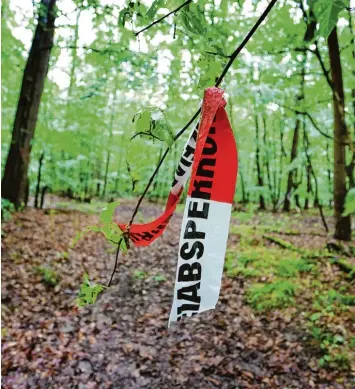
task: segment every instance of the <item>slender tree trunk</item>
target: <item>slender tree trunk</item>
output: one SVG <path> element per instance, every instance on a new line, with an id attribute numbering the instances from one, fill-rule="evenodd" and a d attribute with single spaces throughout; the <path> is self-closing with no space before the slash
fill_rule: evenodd
<path id="1" fill-rule="evenodd" d="M 347 241 L 351 240 L 351 222 L 350 215 L 346 216 L 342 216 L 344 209 L 345 199 L 347 191 L 346 184 L 346 153 L 345 144 L 348 140 L 347 129 L 345 119 L 345 103 L 343 82 L 337 31 L 336 26 L 328 37 L 328 43 L 329 55 L 333 87 L 333 100 L 334 122 L 334 214 L 336 224 L 334 238 Z"/>
<path id="2" fill-rule="evenodd" d="M 285 157 L 286 159 L 287 155 L 284 146 L 284 126 L 285 118 L 282 118 L 280 124 L 280 133 L 279 131 L 280 137 L 280 153 L 279 166 L 280 170 L 279 171 L 279 175 L 277 193 L 277 203 L 274 209 L 276 212 L 279 206 L 280 206 L 279 203 L 281 196 L 282 183 L 283 167 L 283 162 Z"/>
<path id="3" fill-rule="evenodd" d="M 309 209 L 310 203 L 310 199 L 311 195 L 313 192 L 311 174 L 312 176 L 312 168 L 310 164 L 310 158 L 307 157 L 306 160 L 305 168 L 306 172 L 306 193 L 307 193 L 304 205 L 305 210 Z M 306 156 L 309 156 L 309 143 L 308 138 L 306 135 L 306 123 L 305 116 L 303 116 L 303 126 L 304 130 L 303 135 L 303 146 L 304 152 Z"/>
<path id="4" fill-rule="evenodd" d="M 41 0 L 41 6 L 36 29 L 23 76 L 21 90 L 14 122 L 11 143 L 6 161 L 4 174 L 2 182 L 2 196 L 14 203 L 17 208 L 23 204 L 27 203 L 29 183 L 28 182 L 28 169 L 30 160 L 31 146 L 34 135 L 40 103 L 48 71 L 50 55 L 53 44 L 56 14 L 55 9 L 56 0 Z"/>
<path id="5" fill-rule="evenodd" d="M 291 203 L 290 199 L 292 192 L 296 185 L 294 177 L 296 176 L 297 170 L 293 169 L 288 172 L 287 186 L 283 207 L 283 211 L 285 212 L 289 212 L 291 207 Z M 301 121 L 299 117 L 299 115 L 297 115 L 295 127 L 293 135 L 291 152 L 290 163 L 291 163 L 296 159 L 298 152 L 298 144 L 300 127 Z"/>
<path id="6" fill-rule="evenodd" d="M 355 179 L 354 175 L 355 161 L 355 147 L 353 142 L 351 156 L 351 160 L 349 164 L 347 166 L 347 175 L 348 173 L 350 187 L 353 188 L 355 187 Z M 351 36 L 351 40 L 352 54 L 353 60 L 355 63 L 355 33 L 353 29 L 353 22 L 352 13 L 349 8 L 349 28 Z M 351 93 L 352 97 L 353 118 L 353 132 L 352 137 L 354 142 L 355 134 L 355 87 L 352 87 Z M 355 69 L 353 66 L 352 73 L 352 74 L 355 79 Z"/>
<path id="7" fill-rule="evenodd" d="M 330 153 L 329 148 L 330 150 L 329 140 L 327 139 L 326 147 L 326 151 L 327 169 L 328 187 L 329 193 L 332 193 L 333 191 L 333 184 L 331 168 L 332 162 L 331 163 Z M 329 206 L 332 206 L 332 202 L 330 199 Z"/>
<path id="8" fill-rule="evenodd" d="M 248 200 L 246 193 L 245 183 L 244 179 L 244 175 L 241 169 L 240 170 L 239 172 L 241 185 L 242 197 L 242 204 L 247 204 Z"/>
<path id="9" fill-rule="evenodd" d="M 325 229 L 328 234 L 329 230 L 324 214 L 322 205 L 319 200 L 319 190 L 317 177 L 314 170 L 309 152 L 309 145 L 310 143 L 307 135 L 306 128 L 306 122 L 307 121 L 303 120 L 303 135 L 305 142 L 307 146 L 305 149 L 305 153 L 307 161 L 307 165 L 309 166 L 310 172 L 312 175 L 314 180 L 315 192 L 315 196 L 314 205 L 318 207 L 320 214 L 321 219 Z"/>
<path id="10" fill-rule="evenodd" d="M 296 183 L 297 177 L 297 169 L 291 169 L 288 174 L 287 187 L 284 201 L 283 210 L 285 212 L 289 212 L 291 203 L 290 198 L 294 190 L 296 190 L 300 183 Z M 296 119 L 295 127 L 293 136 L 291 153 L 290 164 L 297 158 L 298 153 L 299 133 L 300 133 L 301 119 L 300 114 L 297 114 Z M 304 91 L 305 75 L 306 55 L 303 53 L 303 57 L 301 73 L 301 81 L 300 92 L 296 99 L 296 104 L 299 104 L 304 101 Z M 298 194 L 295 198 L 297 207 L 300 207 Z"/>
<path id="11" fill-rule="evenodd" d="M 270 166 L 269 149 L 267 141 L 267 127 L 265 114 L 262 115 L 263 131 L 263 137 L 264 157 L 264 163 L 266 170 L 268 185 L 269 190 L 272 201 L 274 204 L 274 200 L 273 191 L 271 177 Z"/>
<path id="12" fill-rule="evenodd" d="M 44 156 L 44 152 L 42 152 L 39 159 L 39 165 L 37 178 L 37 182 L 35 196 L 35 202 L 34 204 L 35 208 L 38 208 L 38 203 L 40 192 L 41 177 L 42 167 Z"/>
<path id="13" fill-rule="evenodd" d="M 43 187 L 41 193 L 40 208 L 41 209 L 43 209 L 45 196 L 47 189 L 48 191 L 48 187 L 47 185 Z"/>
<path id="14" fill-rule="evenodd" d="M 256 138 L 256 159 L 257 179 L 257 184 L 261 191 L 264 187 L 264 184 L 260 162 L 260 153 L 259 132 L 259 126 L 258 117 L 256 113 L 255 114 L 255 118 Z M 266 210 L 265 201 L 263 194 L 259 194 L 259 206 L 260 210 Z"/>

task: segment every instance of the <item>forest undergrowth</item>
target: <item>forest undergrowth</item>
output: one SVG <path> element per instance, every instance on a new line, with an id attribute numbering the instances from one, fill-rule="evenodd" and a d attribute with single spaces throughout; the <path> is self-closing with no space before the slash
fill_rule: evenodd
<path id="1" fill-rule="evenodd" d="M 2 226 L 2 306 L 3 388 L 180 388 L 350 388 L 354 387 L 355 334 L 354 329 L 354 248 L 350 246 L 342 253 L 333 253 L 326 249 L 328 240 L 316 211 L 285 214 L 258 212 L 253 206 L 233 212 L 220 299 L 216 309 L 167 329 L 168 316 L 172 298 L 181 215 L 178 210 L 162 238 L 148 248 L 133 249 L 121 259 L 112 287 L 102 292 L 94 305 L 79 309 L 76 300 L 83 276 L 87 272 L 91 281 L 106 285 L 114 263 L 114 252 L 100 235 L 90 234 L 71 249 L 69 244 L 79 229 L 96 223 L 100 203 L 82 204 L 51 197 L 45 210 L 28 209 L 12 214 Z M 160 214 L 161 206 L 145 203 L 140 216 L 149 219 Z M 118 210 L 118 217 L 126 219 L 130 214 L 135 202 L 124 200 Z"/>

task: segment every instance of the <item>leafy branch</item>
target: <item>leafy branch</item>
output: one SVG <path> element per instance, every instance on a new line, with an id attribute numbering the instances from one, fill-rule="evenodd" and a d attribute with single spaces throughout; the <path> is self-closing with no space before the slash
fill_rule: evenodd
<path id="1" fill-rule="evenodd" d="M 128 238 L 130 229 L 137 214 L 142 202 L 146 195 L 155 178 L 170 150 L 169 146 L 165 151 L 153 173 L 149 180 L 134 209 L 130 220 L 126 226 L 125 231 L 117 246 L 114 266 L 108 286 L 110 286 L 118 264 L 118 257 L 123 238 L 128 245 Z M 267 16 L 278 0 L 272 0 L 252 28 L 245 37 L 241 43 L 230 56 L 229 60 L 215 84 L 216 88 L 220 85 L 233 63 L 235 61 L 239 54 L 249 41 Z M 185 126 L 174 136 L 173 140 L 174 142 L 184 133 L 200 114 L 202 108 L 199 108 Z"/>

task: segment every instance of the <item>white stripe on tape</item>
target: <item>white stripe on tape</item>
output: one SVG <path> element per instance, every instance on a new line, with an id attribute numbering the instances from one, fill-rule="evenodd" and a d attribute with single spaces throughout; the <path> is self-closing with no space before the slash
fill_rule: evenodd
<path id="1" fill-rule="evenodd" d="M 180 237 L 177 272 L 176 276 L 172 309 L 170 314 L 169 323 L 179 321 L 184 317 L 193 315 L 214 308 L 217 303 L 220 291 L 227 240 L 232 206 L 227 203 L 192 198 L 188 196 L 186 202 Z"/>

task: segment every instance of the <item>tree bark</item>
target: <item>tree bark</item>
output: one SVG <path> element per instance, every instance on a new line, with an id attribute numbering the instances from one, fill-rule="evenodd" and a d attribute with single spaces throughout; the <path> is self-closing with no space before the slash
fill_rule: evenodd
<path id="1" fill-rule="evenodd" d="M 34 204 L 35 208 L 38 208 L 38 203 L 40 192 L 41 177 L 43 161 L 44 157 L 44 152 L 42 152 L 39 159 L 39 165 L 37 179 L 37 183 L 35 195 L 35 200 Z"/>
<path id="2" fill-rule="evenodd" d="M 296 185 L 294 178 L 296 176 L 297 170 L 293 169 L 288 172 L 287 186 L 283 207 L 283 211 L 285 212 L 289 212 L 291 207 L 291 203 L 290 199 L 292 192 Z M 296 159 L 298 152 L 298 148 L 299 132 L 301 121 L 299 115 L 298 116 L 297 114 L 295 127 L 293 135 L 291 152 L 290 163 L 291 163 Z"/>
<path id="3" fill-rule="evenodd" d="M 354 175 L 355 161 L 355 155 L 354 144 L 352 147 L 351 158 L 351 160 L 347 167 L 347 175 L 348 173 L 350 187 L 353 188 L 355 187 L 355 179 Z M 355 33 L 353 29 L 353 24 L 352 13 L 349 8 L 349 28 L 351 36 L 351 40 L 350 42 L 352 49 L 352 53 L 353 61 L 355 61 Z M 354 130 L 352 136 L 353 138 L 355 135 L 355 87 L 352 87 L 351 93 L 352 97 L 353 119 L 354 119 L 353 124 L 353 128 Z M 353 77 L 355 77 L 355 68 L 353 68 L 352 71 Z"/>
<path id="4" fill-rule="evenodd" d="M 258 117 L 256 113 L 255 112 L 255 116 L 256 140 L 256 158 L 257 178 L 257 183 L 260 190 L 263 190 L 264 186 L 262 171 L 260 163 L 260 153 L 259 132 L 259 126 Z M 259 194 L 259 209 L 262 210 L 266 210 L 265 201 L 263 194 Z M 255 111 L 256 109 L 256 104 L 255 106 Z"/>
<path id="5" fill-rule="evenodd" d="M 27 61 L 23 76 L 21 89 L 15 117 L 10 148 L 7 156 L 2 184 L 2 196 L 14 203 L 15 207 L 19 208 L 22 204 L 26 205 L 28 196 L 28 170 L 31 150 L 41 98 L 48 71 L 51 50 L 53 46 L 53 42 L 55 26 L 54 25 L 56 16 L 55 11 L 56 0 L 41 0 L 38 22 Z"/>
<path id="6" fill-rule="evenodd" d="M 293 191 L 296 190 L 300 183 L 296 183 L 297 177 L 297 169 L 291 169 L 288 174 L 287 187 L 283 207 L 283 212 L 289 212 L 291 207 L 291 203 L 290 199 Z M 297 158 L 298 152 L 299 135 L 301 124 L 301 115 L 297 113 L 295 126 L 292 143 L 290 162 L 290 164 Z M 306 57 L 303 53 L 303 57 L 301 73 L 301 81 L 300 92 L 296 99 L 296 105 L 304 101 L 304 93 L 305 73 Z M 299 200 L 299 196 L 295 197 L 297 207 L 300 207 Z"/>
<path id="7" fill-rule="evenodd" d="M 337 31 L 336 26 L 328 37 L 328 44 L 330 64 L 333 87 L 333 103 L 334 125 L 334 179 L 333 183 L 334 187 L 334 205 L 335 229 L 334 238 L 347 241 L 351 240 L 351 222 L 350 215 L 346 216 L 342 216 L 344 209 L 345 199 L 347 191 L 346 184 L 346 153 L 345 144 L 348 140 L 348 136 L 345 118 L 345 103 L 343 82 Z"/>

